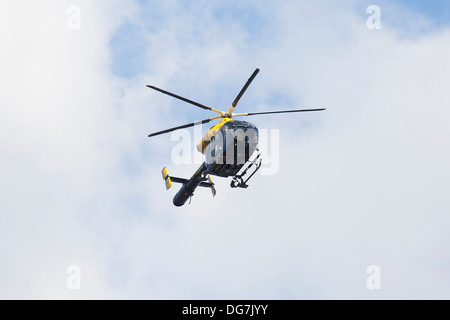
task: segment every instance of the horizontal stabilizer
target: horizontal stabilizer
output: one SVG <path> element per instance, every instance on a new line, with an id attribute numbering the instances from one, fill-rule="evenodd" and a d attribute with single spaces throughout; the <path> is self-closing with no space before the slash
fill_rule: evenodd
<path id="1" fill-rule="evenodd" d="M 184 184 L 189 181 L 187 180 L 189 179 L 180 178 L 176 177 L 172 177 L 171 175 L 170 179 L 171 177 L 172 182 Z"/>
<path id="2" fill-rule="evenodd" d="M 209 188 L 213 185 L 211 183 L 207 182 L 201 182 L 199 185 L 199 187 L 204 187 Z"/>
<path id="3" fill-rule="evenodd" d="M 167 190 L 171 188 L 173 182 L 174 183 L 180 183 L 184 185 L 185 184 L 189 182 L 189 179 L 186 179 L 177 177 L 169 176 L 166 166 L 162 170 L 162 176 L 164 181 L 165 179 L 166 188 Z M 212 176 L 208 175 L 208 182 L 204 181 L 200 182 L 198 186 L 210 188 L 213 196 L 213 198 L 216 194 L 215 184 L 212 182 L 211 177 Z"/>

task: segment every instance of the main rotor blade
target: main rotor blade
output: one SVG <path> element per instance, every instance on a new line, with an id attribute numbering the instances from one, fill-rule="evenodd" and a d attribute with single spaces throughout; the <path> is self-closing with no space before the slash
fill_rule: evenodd
<path id="1" fill-rule="evenodd" d="M 249 86 L 259 72 L 260 71 L 257 67 L 255 70 L 244 86 L 239 93 L 232 104 L 232 106 L 228 111 L 227 113 L 230 114 L 233 112 L 237 104 Z"/>
<path id="2" fill-rule="evenodd" d="M 215 117 L 187 124 L 175 127 L 161 131 L 150 134 L 147 136 L 150 137 L 156 136 L 158 135 L 171 132 L 176 130 L 190 127 L 203 124 L 208 123 L 213 120 L 220 118 L 222 117 L 220 116 L 216 116 L 218 117 Z"/>
<path id="3" fill-rule="evenodd" d="M 248 116 L 257 115 L 270 114 L 287 113 L 302 112 L 321 111 L 326 110 L 326 108 L 321 108 L 317 109 L 305 109 L 291 110 L 275 111 L 259 112 L 236 114 L 231 115 L 234 117 L 239 116 Z"/>
<path id="4" fill-rule="evenodd" d="M 191 100 L 172 93 L 156 87 L 151 85 L 147 85 L 147 87 L 148 87 L 155 90 L 160 92 L 178 99 L 196 106 L 206 110 L 208 110 L 216 112 L 222 115 L 224 113 L 220 111 L 201 104 Z"/>

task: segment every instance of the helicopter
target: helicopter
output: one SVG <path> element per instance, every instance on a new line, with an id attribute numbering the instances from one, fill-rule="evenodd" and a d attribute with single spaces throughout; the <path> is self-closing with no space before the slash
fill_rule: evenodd
<path id="1" fill-rule="evenodd" d="M 259 136 L 257 127 L 249 122 L 233 119 L 237 117 L 286 113 L 311 112 L 327 110 L 323 108 L 257 112 L 239 113 L 233 113 L 239 101 L 259 72 L 257 67 L 236 97 L 228 111 L 220 111 L 151 85 L 147 85 L 147 87 L 203 109 L 218 113 L 217 116 L 149 134 L 148 138 L 178 130 L 204 124 L 220 119 L 220 122 L 207 130 L 197 146 L 198 151 L 205 155 L 205 160 L 192 176 L 188 179 L 170 176 L 166 167 L 162 168 L 162 176 L 167 190 L 171 188 L 173 183 L 181 183 L 182 187 L 173 198 L 173 204 L 178 207 L 183 206 L 193 195 L 197 187 L 203 187 L 210 188 L 214 198 L 216 194 L 215 184 L 212 182 L 211 175 L 222 177 L 232 177 L 231 188 L 247 188 L 249 179 L 258 171 L 262 164 L 261 153 L 258 148 L 258 142 Z M 252 167 L 253 173 L 248 172 Z"/>

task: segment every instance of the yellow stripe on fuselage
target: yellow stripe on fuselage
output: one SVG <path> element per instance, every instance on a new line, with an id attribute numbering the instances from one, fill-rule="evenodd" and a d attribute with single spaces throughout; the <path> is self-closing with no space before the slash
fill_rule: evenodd
<path id="1" fill-rule="evenodd" d="M 234 119 L 230 118 L 222 118 L 220 122 L 221 123 L 216 124 L 206 131 L 203 137 L 199 143 L 197 145 L 197 150 L 202 153 L 204 153 L 206 149 L 206 148 L 210 142 L 212 137 L 220 130 L 225 123 L 231 121 L 235 121 Z"/>

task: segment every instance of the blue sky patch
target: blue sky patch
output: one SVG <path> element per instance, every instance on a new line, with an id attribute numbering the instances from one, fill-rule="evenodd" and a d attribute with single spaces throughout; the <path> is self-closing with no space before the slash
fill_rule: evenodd
<path id="1" fill-rule="evenodd" d="M 145 30 L 139 25 L 131 23 L 127 21 L 119 27 L 111 39 L 109 44 L 111 52 L 112 63 L 111 68 L 113 74 L 119 77 L 132 78 L 138 75 L 145 67 L 145 63 L 146 49 L 147 47 Z"/>

